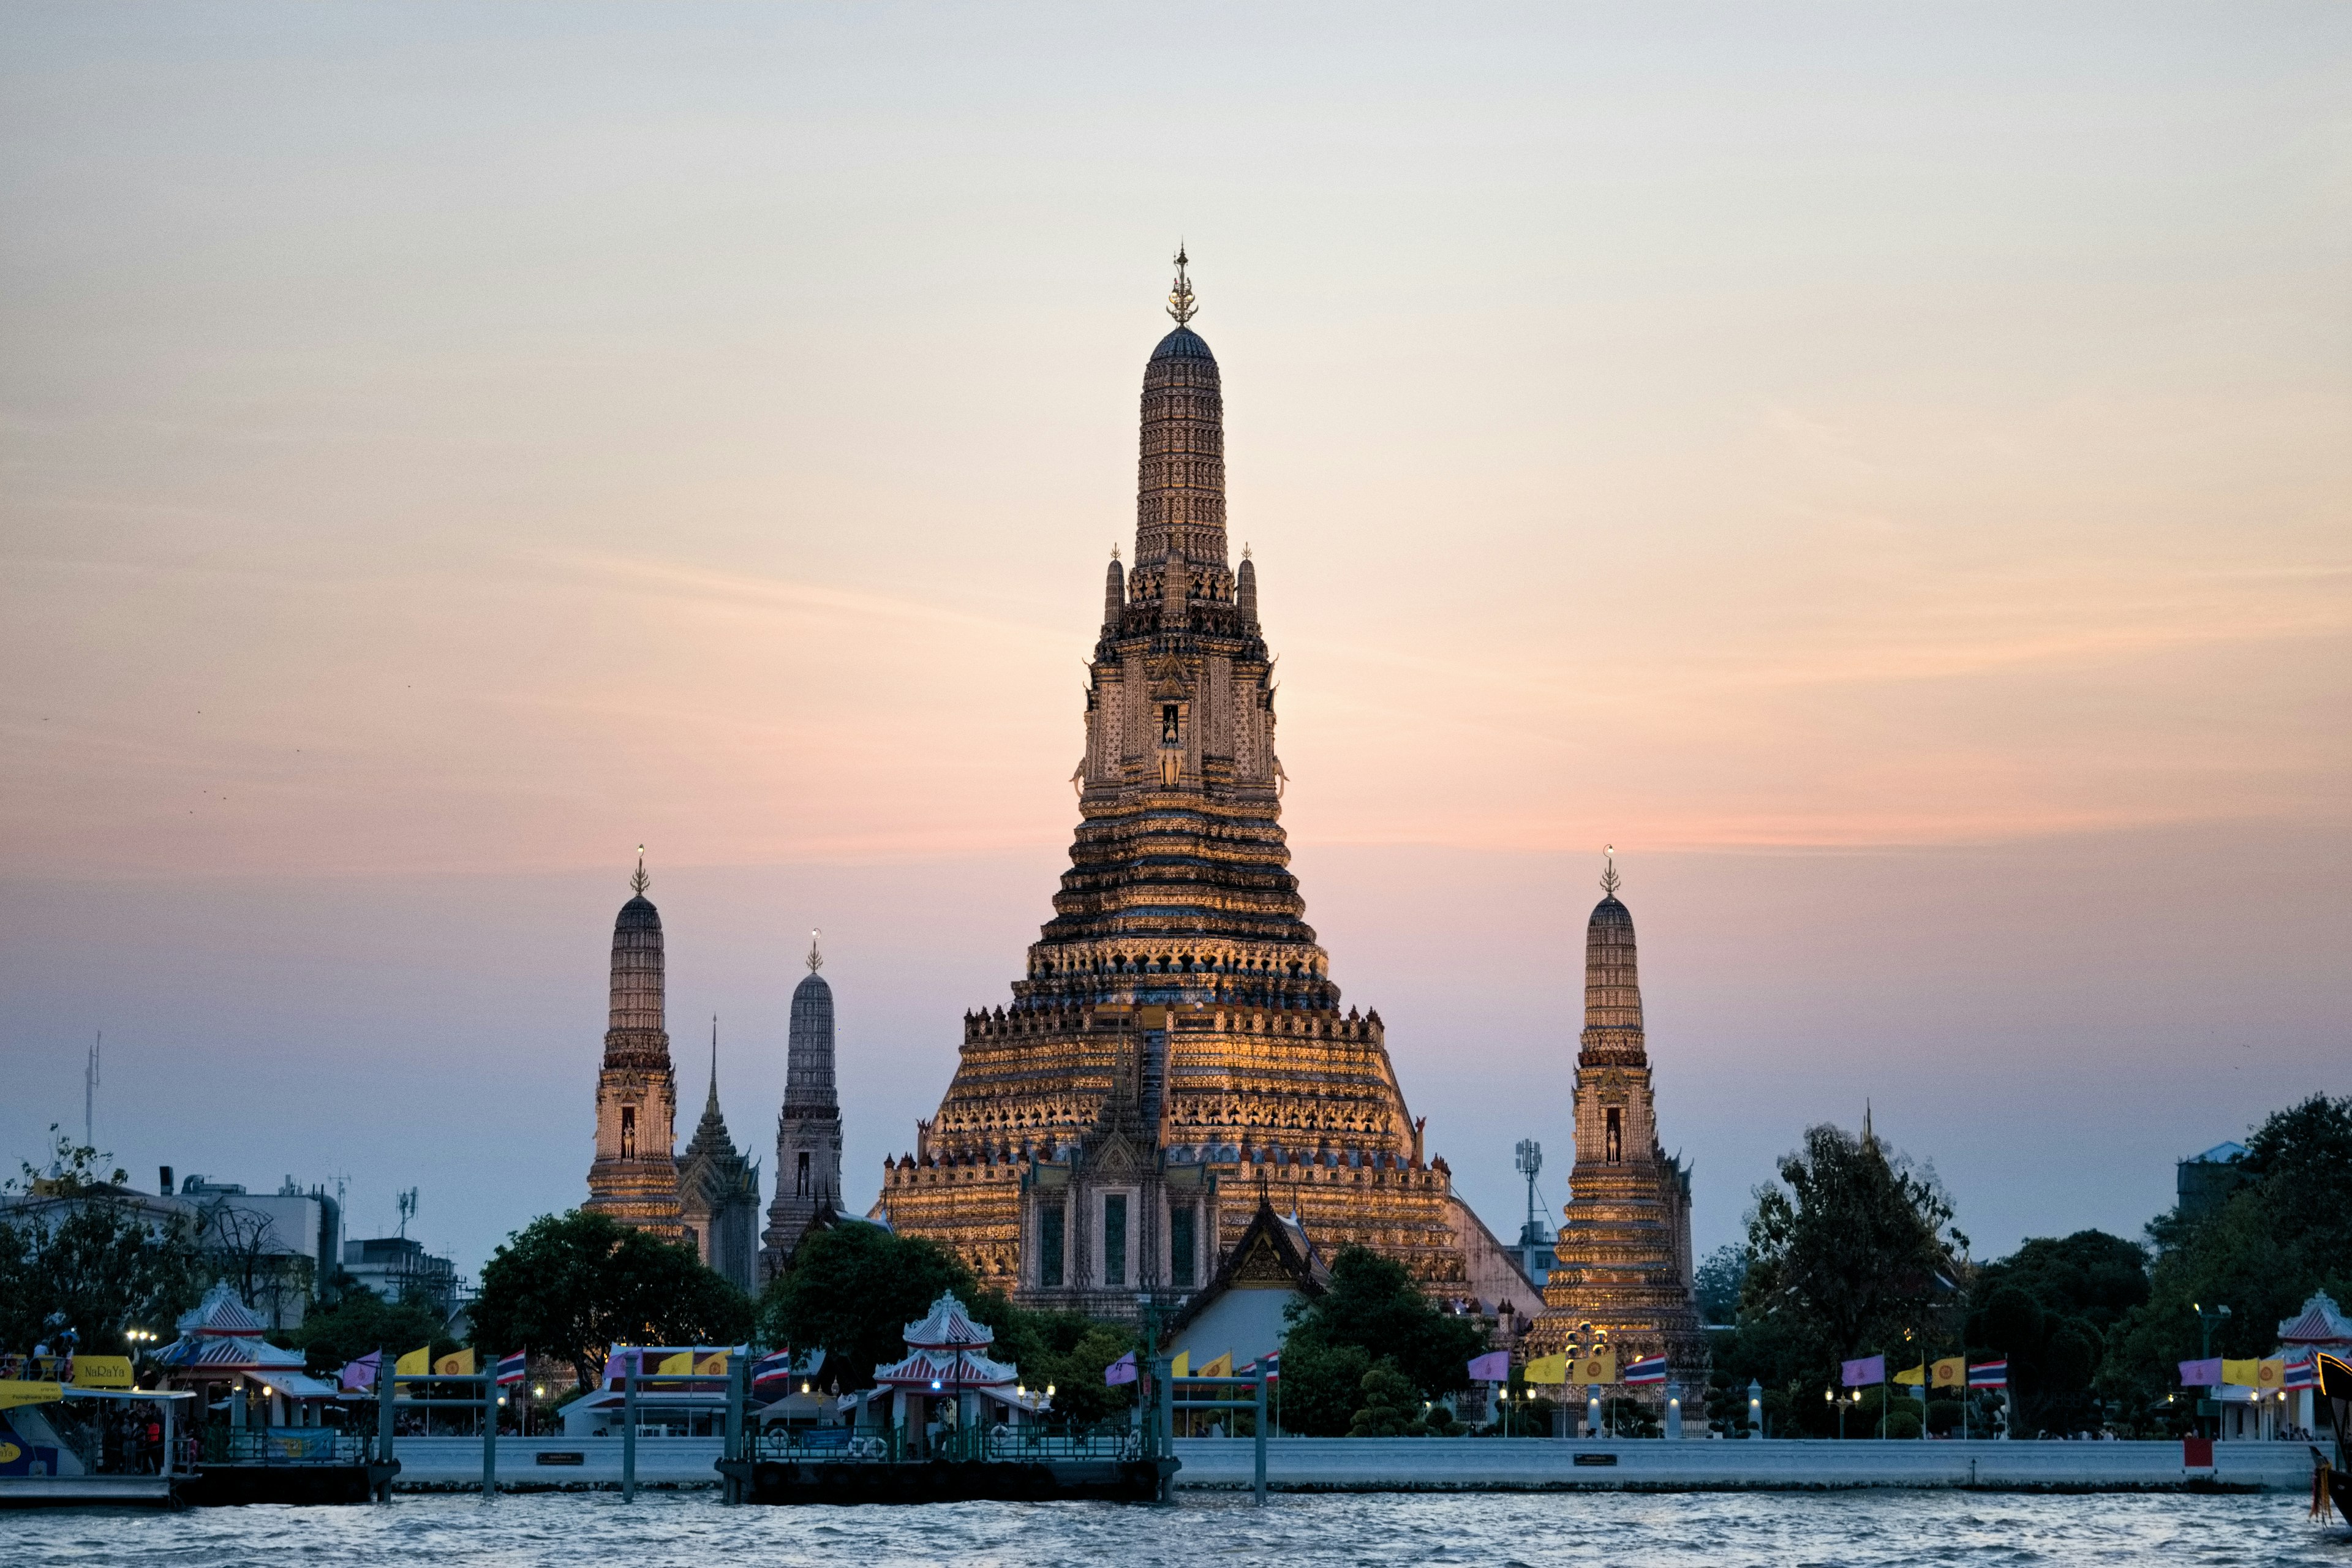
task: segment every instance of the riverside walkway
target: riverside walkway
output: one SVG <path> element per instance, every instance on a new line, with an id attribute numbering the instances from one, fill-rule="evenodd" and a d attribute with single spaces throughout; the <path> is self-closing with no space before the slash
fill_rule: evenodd
<path id="1" fill-rule="evenodd" d="M 1286 1437 L 1268 1445 L 1268 1483 L 1280 1490 L 1407 1491 L 1541 1489 L 1770 1490 L 1879 1488 L 2126 1491 L 2220 1488 L 2308 1491 L 2312 1452 L 2303 1443 L 2216 1443 L 2212 1470 L 2185 1470 L 2179 1442 L 2104 1442 L 1503 1439 L 1432 1438 L 1363 1439 Z M 1252 1444 L 1243 1439 L 1179 1439 L 1178 1488 L 1247 1487 L 1252 1479 Z"/>
<path id="2" fill-rule="evenodd" d="M 2177 1442 L 1591 1441 L 1578 1439 L 1335 1439 L 1284 1437 L 1268 1445 L 1269 1484 L 1278 1490 L 1399 1491 L 1592 1489 L 1789 1490 L 1861 1488 L 1984 1489 L 2022 1491 L 2129 1491 L 2223 1488 L 2307 1492 L 2311 1469 L 2310 1449 L 2301 1443 L 2217 1443 L 2213 1471 L 2187 1471 Z M 504 1489 L 618 1487 L 621 1479 L 620 1438 L 503 1437 L 499 1444 L 499 1478 Z M 478 1437 L 401 1438 L 398 1491 L 478 1489 L 482 1451 Z M 716 1487 L 719 1438 L 646 1438 L 637 1445 L 638 1484 L 654 1489 Z M 1245 1439 L 1178 1439 L 1178 1488 L 1248 1488 L 1255 1445 Z"/>

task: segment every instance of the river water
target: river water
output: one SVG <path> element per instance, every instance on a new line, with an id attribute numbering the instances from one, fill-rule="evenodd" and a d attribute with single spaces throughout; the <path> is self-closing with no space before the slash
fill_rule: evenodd
<path id="1" fill-rule="evenodd" d="M 1613 1568 L 1730 1568 L 1734 1565 L 2018 1564 L 2326 1564 L 2352 1568 L 2352 1531 L 2311 1523 L 2296 1496 L 2102 1495 L 2070 1497 L 1871 1490 L 1835 1493 L 1276 1495 L 1263 1512 L 1227 1494 L 1195 1494 L 1169 1508 L 1088 1504 L 968 1504 L 851 1508 L 722 1507 L 712 1492 L 642 1492 L 633 1506 L 611 1493 L 507 1495 L 489 1504 L 461 1495 L 402 1496 L 387 1506 L 215 1509 L 170 1514 L 20 1513 L 0 1524 L 0 1560 L 10 1568 L 284 1568 L 302 1564 L 396 1568 L 721 1568 L 721 1564 L 1002 1564 L 1008 1568 L 1080 1563 L 1219 1568 L 1228 1564 L 1610 1564 Z"/>

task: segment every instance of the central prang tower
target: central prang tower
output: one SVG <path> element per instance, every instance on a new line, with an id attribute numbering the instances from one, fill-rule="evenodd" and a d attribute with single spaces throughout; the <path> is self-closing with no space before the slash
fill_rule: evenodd
<path id="1" fill-rule="evenodd" d="M 887 1164 L 878 1212 L 901 1232 L 934 1237 L 1024 1302 L 1133 1318 L 1139 1291 L 1185 1292 L 1200 1287 L 1255 1211 L 1261 1184 L 1328 1249 L 1358 1241 L 1402 1261 L 1438 1294 L 1465 1279 L 1445 1163 L 1427 1161 L 1387 1055 L 1379 1015 L 1344 1012 L 1287 862 L 1271 670 L 1251 560 L 1228 566 L 1220 369 L 1208 345 L 1189 325 L 1196 308 L 1181 252 L 1169 310 L 1178 325 L 1153 350 L 1144 372 L 1134 566 L 1110 562 L 1087 699 L 1084 753 L 1073 776 L 1081 818 L 1053 910 L 1007 1006 L 966 1016 L 959 1068 L 934 1120 L 918 1123 L 917 1151 Z"/>

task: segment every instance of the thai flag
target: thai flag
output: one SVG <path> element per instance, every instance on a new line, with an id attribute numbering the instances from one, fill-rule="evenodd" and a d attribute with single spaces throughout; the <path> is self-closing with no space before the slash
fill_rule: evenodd
<path id="1" fill-rule="evenodd" d="M 1279 1367 L 1280 1356 L 1278 1352 L 1272 1352 L 1261 1358 L 1260 1363 L 1265 1369 L 1265 1375 L 1268 1382 L 1278 1381 L 1280 1375 Z"/>
<path id="2" fill-rule="evenodd" d="M 1968 1387 L 1971 1389 L 1985 1388 L 2007 1388 L 2008 1362 L 2004 1359 L 1980 1363 L 1970 1363 L 1968 1368 Z"/>
<path id="3" fill-rule="evenodd" d="M 769 1353 L 755 1363 L 752 1371 L 751 1385 L 753 1394 L 780 1395 L 790 1393 L 794 1353 L 788 1348 Z"/>
<path id="4" fill-rule="evenodd" d="M 496 1364 L 496 1380 L 498 1385 L 503 1387 L 522 1383 L 527 1375 L 528 1353 L 520 1352 L 500 1358 Z"/>
<path id="5" fill-rule="evenodd" d="M 2299 1361 L 2290 1362 L 2285 1368 L 2282 1387 L 2287 1391 L 2309 1390 L 2316 1386 L 2316 1355 L 2307 1355 Z"/>
<path id="6" fill-rule="evenodd" d="M 1630 1363 L 1620 1380 L 1626 1384 L 1662 1384 L 1666 1381 L 1668 1373 L 1666 1357 L 1660 1355 L 1637 1360 Z"/>

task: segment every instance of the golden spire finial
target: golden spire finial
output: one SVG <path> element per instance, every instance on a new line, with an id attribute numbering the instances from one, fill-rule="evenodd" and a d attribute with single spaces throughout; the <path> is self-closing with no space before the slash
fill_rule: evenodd
<path id="1" fill-rule="evenodd" d="M 1120 548 L 1118 542 L 1114 542 L 1110 550 L 1110 559 L 1114 562 L 1118 562 L 1120 558 Z"/>
<path id="2" fill-rule="evenodd" d="M 1186 272 L 1188 258 L 1183 246 L 1180 241 L 1180 249 L 1175 260 L 1177 270 L 1169 301 L 1168 312 L 1181 327 L 1186 325 L 1197 311 L 1197 306 Z"/>
<path id="3" fill-rule="evenodd" d="M 638 862 L 630 884 L 635 894 L 641 897 L 649 886 L 650 879 L 644 864 L 645 847 L 641 844 L 638 847 Z"/>
<path id="4" fill-rule="evenodd" d="M 818 946 L 822 930 L 813 929 L 811 945 L 805 961 L 812 975 L 821 969 L 824 960 Z"/>
<path id="5" fill-rule="evenodd" d="M 1613 861 L 1613 846 L 1604 846 L 1605 867 L 1601 884 L 1606 896 L 1613 898 L 1621 885 L 1621 879 Z"/>

